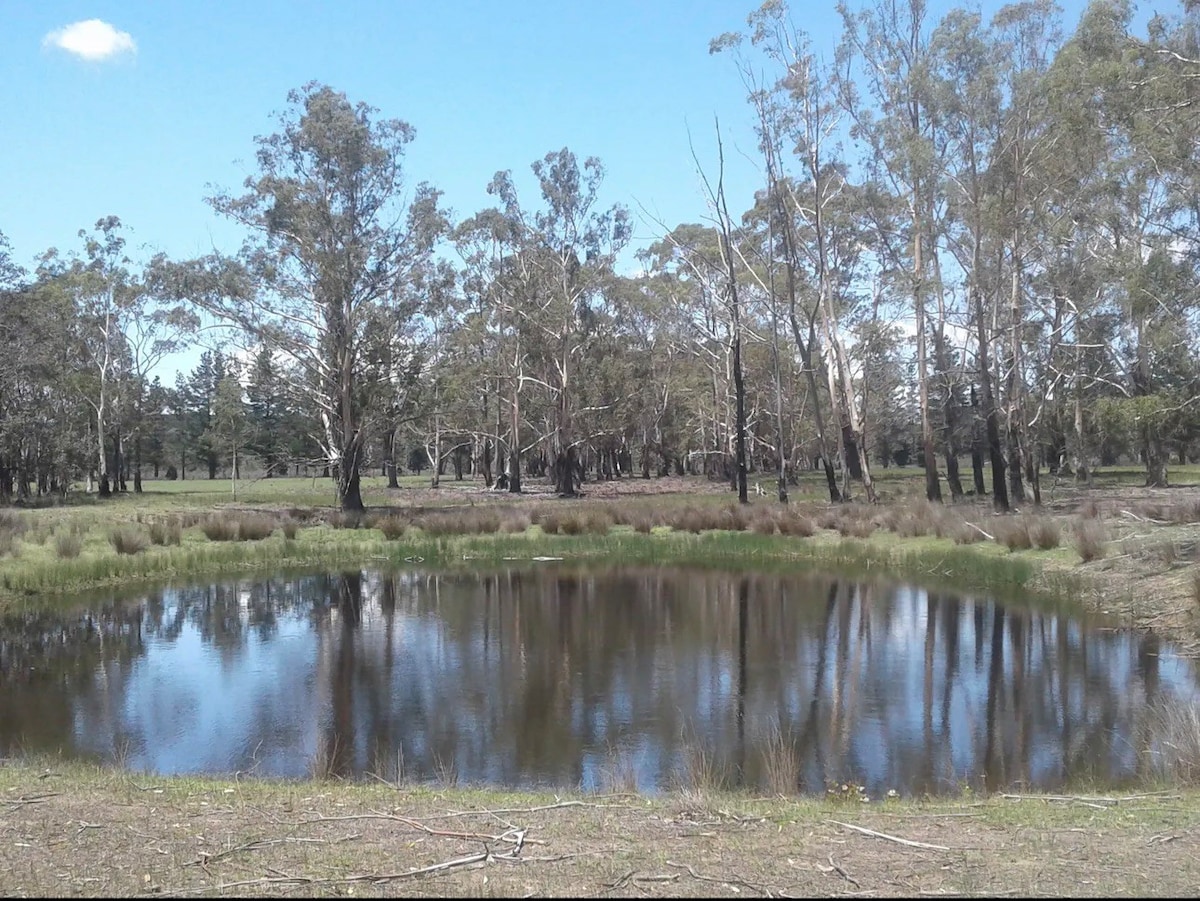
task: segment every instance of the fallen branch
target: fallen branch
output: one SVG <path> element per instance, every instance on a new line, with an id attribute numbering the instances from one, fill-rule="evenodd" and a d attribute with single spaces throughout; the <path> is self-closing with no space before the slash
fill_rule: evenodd
<path id="1" fill-rule="evenodd" d="M 826 822 L 869 836 L 893 842 L 905 846 L 921 849 L 940 851 L 951 851 L 948 847 L 913 841 L 894 836 L 852 824 L 830 820 Z"/>
<path id="2" fill-rule="evenodd" d="M 973 523 L 964 521 L 966 525 L 976 530 L 986 538 L 989 540 L 995 541 L 995 537 L 978 526 Z"/>
<path id="3" fill-rule="evenodd" d="M 14 799 L 3 799 L 0 803 L 11 805 L 14 810 L 21 807 L 43 802 L 53 797 L 57 797 L 60 793 L 54 792 L 40 795 L 30 796 L 24 796 Z"/>

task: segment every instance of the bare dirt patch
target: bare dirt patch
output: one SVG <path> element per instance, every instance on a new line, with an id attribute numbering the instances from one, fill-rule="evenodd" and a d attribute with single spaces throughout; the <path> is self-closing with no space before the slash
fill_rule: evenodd
<path id="1" fill-rule="evenodd" d="M 24 765 L 0 767 L 0 893 L 10 896 L 256 895 L 699 897 L 961 894 L 1002 895 L 1183 895 L 1200 885 L 1200 795 L 1149 792 L 1118 797 L 999 798 L 941 803 L 757 800 L 717 796 L 555 796 L 345 784 L 160 780 L 84 768 L 49 776 Z"/>

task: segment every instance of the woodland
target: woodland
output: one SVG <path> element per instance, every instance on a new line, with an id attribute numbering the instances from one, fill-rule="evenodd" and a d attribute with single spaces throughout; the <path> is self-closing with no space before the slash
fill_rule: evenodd
<path id="1" fill-rule="evenodd" d="M 895 465 L 920 467 L 929 501 L 988 495 L 997 511 L 1040 501 L 1045 479 L 1089 482 L 1097 466 L 1138 463 L 1149 487 L 1167 487 L 1171 466 L 1200 460 L 1200 14 L 1191 0 L 1135 29 L 1131 3 L 1094 0 L 1073 26 L 1051 2 L 1014 2 L 988 17 L 961 7 L 933 20 L 921 0 L 871 0 L 841 8 L 843 29 L 835 46 L 814 47 L 783 0 L 770 0 L 710 47 L 744 86 L 762 183 L 750 197 L 726 191 L 724 122 L 711 123 L 715 155 L 691 154 L 702 186 L 694 222 L 650 224 L 658 237 L 643 248 L 630 247 L 637 210 L 611 202 L 602 161 L 560 148 L 531 164 L 539 196 L 520 192 L 510 170 L 496 172 L 487 189 L 495 204 L 468 215 L 446 210 L 433 173 L 416 183 L 404 160 L 416 128 L 318 82 L 297 87 L 271 133 L 254 139 L 254 172 L 241 187 L 207 197 L 213 210 L 245 228 L 243 245 L 196 259 L 132 259 L 121 219 L 110 215 L 24 269 L 0 236 L 0 504 L 31 504 L 79 493 L 141 492 L 146 479 L 212 479 L 225 472 L 331 477 L 342 510 L 362 510 L 361 477 L 415 471 L 517 493 L 534 480 L 574 497 L 589 481 L 694 474 L 725 481 L 745 501 L 754 476 L 783 501 L 801 476 L 816 480 L 832 502 L 877 498 L 872 474 Z M 191 345 L 201 351 L 194 368 L 164 383 L 161 360 Z"/>

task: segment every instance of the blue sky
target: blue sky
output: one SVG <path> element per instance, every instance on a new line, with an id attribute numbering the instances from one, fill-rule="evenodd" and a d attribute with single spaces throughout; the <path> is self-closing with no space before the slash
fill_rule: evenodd
<path id="1" fill-rule="evenodd" d="M 497 169 L 512 169 L 526 204 L 538 203 L 528 165 L 548 152 L 568 145 L 580 158 L 597 155 L 607 168 L 604 203 L 623 202 L 637 214 L 634 247 L 654 239 L 659 228 L 639 215 L 642 206 L 668 226 L 705 216 L 705 204 L 688 143 L 689 128 L 706 169 L 716 165 L 712 118 L 719 115 L 725 135 L 731 207 L 743 210 L 758 182 L 748 106 L 731 58 L 707 53 L 710 38 L 742 27 L 755 2 L 622 0 L 594 3 L 343 0 L 339 2 L 36 2 L 0 5 L 0 118 L 7 134 L 0 146 L 0 229 L 10 240 L 16 262 L 28 266 L 47 247 L 78 249 L 77 231 L 112 213 L 129 226 L 129 250 L 138 258 L 159 250 L 180 257 L 236 248 L 241 239 L 236 227 L 217 218 L 203 202 L 210 185 L 237 190 L 251 169 L 255 135 L 272 132 L 289 90 L 317 79 L 416 127 L 407 167 L 412 182 L 428 180 L 445 191 L 445 202 L 462 218 L 491 203 L 484 187 Z M 832 53 L 840 26 L 833 2 L 799 3 L 792 7 L 817 48 Z M 68 25 L 96 18 L 111 26 L 114 54 L 100 61 L 79 54 L 95 46 L 95 31 L 63 49 L 47 38 Z M 1075 22 L 1083 0 L 1067 0 L 1068 27 Z M 932 2 L 934 16 L 954 4 Z"/>

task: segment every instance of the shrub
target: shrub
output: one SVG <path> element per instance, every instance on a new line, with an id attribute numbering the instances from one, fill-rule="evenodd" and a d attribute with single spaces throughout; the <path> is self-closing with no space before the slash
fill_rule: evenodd
<path id="1" fill-rule="evenodd" d="M 178 471 L 174 465 L 167 465 L 165 472 L 165 480 L 174 481 L 178 479 Z"/>
<path id="2" fill-rule="evenodd" d="M 59 533 L 55 538 L 55 549 L 58 557 L 66 559 L 78 557 L 82 548 L 82 538 L 78 533 Z"/>
<path id="3" fill-rule="evenodd" d="M 145 534 L 140 530 L 128 527 L 120 527 L 110 532 L 109 537 L 110 543 L 118 554 L 135 555 L 146 549 L 148 542 Z"/>
<path id="4" fill-rule="evenodd" d="M 1104 557 L 1107 545 L 1107 536 L 1103 525 L 1096 519 L 1082 518 L 1076 521 L 1074 528 L 1075 546 L 1082 562 L 1090 562 Z"/>

